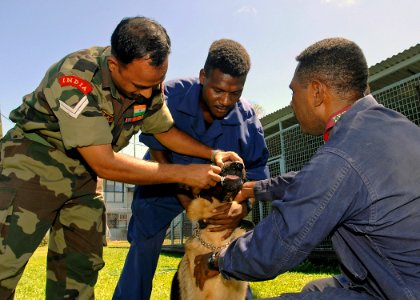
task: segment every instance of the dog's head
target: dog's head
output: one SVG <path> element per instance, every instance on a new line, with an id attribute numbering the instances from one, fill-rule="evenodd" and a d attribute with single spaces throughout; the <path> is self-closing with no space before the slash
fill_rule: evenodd
<path id="1" fill-rule="evenodd" d="M 212 198 L 215 198 L 222 202 L 232 201 L 241 189 L 246 177 L 245 167 L 241 162 L 237 161 L 230 161 L 225 163 L 219 175 L 222 177 L 222 181 L 215 186 L 211 188 L 204 190 L 200 191 L 200 196 L 209 200 L 212 201 Z"/>

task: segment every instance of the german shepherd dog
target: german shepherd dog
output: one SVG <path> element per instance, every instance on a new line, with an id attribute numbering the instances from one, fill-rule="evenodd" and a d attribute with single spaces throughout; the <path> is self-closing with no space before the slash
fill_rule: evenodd
<path id="1" fill-rule="evenodd" d="M 207 225 L 202 221 L 212 216 L 212 210 L 225 202 L 229 202 L 233 200 L 242 187 L 245 177 L 245 168 L 241 162 L 226 162 L 220 174 L 223 180 L 214 187 L 202 191 L 194 199 L 187 208 L 187 216 L 194 223 L 198 224 L 194 230 L 192 236 L 185 242 L 185 253 L 178 267 L 178 269 L 173 279 L 171 293 L 171 299 L 192 300 L 208 299 L 233 300 L 241 300 L 245 299 L 248 283 L 243 281 L 231 280 L 226 280 L 219 274 L 205 282 L 203 290 L 196 286 L 196 281 L 194 275 L 194 260 L 197 255 L 205 254 L 211 252 L 219 251 L 228 246 L 231 241 L 245 233 L 251 227 L 245 222 L 252 223 L 248 221 L 242 220 L 240 227 L 236 228 L 230 236 L 226 240 L 221 240 L 227 231 L 211 232 L 203 229 L 210 228 L 216 225 Z"/>

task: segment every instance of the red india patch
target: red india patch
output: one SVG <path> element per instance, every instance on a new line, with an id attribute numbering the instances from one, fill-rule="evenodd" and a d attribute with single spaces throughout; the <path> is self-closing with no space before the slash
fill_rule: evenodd
<path id="1" fill-rule="evenodd" d="M 60 86 L 71 86 L 75 87 L 81 91 L 85 95 L 91 92 L 93 88 L 92 87 L 89 82 L 86 81 L 78 77 L 74 76 L 63 76 L 59 78 L 59 82 Z"/>

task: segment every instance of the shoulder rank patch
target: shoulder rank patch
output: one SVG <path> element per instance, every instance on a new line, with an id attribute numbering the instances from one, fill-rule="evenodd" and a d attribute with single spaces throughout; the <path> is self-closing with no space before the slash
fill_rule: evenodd
<path id="1" fill-rule="evenodd" d="M 64 101 L 59 100 L 60 104 L 60 108 L 69 115 L 74 118 L 77 118 L 83 110 L 88 104 L 88 100 L 87 96 L 84 96 L 76 105 L 75 107 L 72 107 L 63 102 Z"/>
<path id="2" fill-rule="evenodd" d="M 138 121 L 142 119 L 143 119 L 144 115 L 146 111 L 147 105 L 143 105 L 145 104 L 141 105 L 134 105 L 133 110 L 133 117 L 129 118 L 125 118 L 125 123 L 129 123 Z"/>
<path id="3" fill-rule="evenodd" d="M 90 83 L 78 77 L 74 76 L 62 76 L 59 78 L 59 82 L 60 86 L 71 86 L 75 87 L 81 91 L 85 95 L 91 92 L 93 88 L 92 87 Z"/>

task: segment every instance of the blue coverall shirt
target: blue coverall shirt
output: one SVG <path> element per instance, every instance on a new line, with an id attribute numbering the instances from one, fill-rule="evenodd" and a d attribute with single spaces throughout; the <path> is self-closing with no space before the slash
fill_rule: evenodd
<path id="1" fill-rule="evenodd" d="M 272 200 L 272 213 L 259 223 L 254 230 L 233 242 L 220 256 L 219 267 L 224 276 L 253 281 L 272 279 L 298 265 L 324 239 L 331 233 L 334 248 L 342 265 L 342 272 L 350 281 L 349 289 L 360 290 L 374 297 L 382 299 L 420 299 L 420 128 L 400 114 L 378 104 L 372 96 L 366 96 L 355 103 L 341 118 L 332 130 L 329 141 L 321 147 L 299 173 L 265 180 L 257 183 L 254 189 L 257 200 Z"/>

